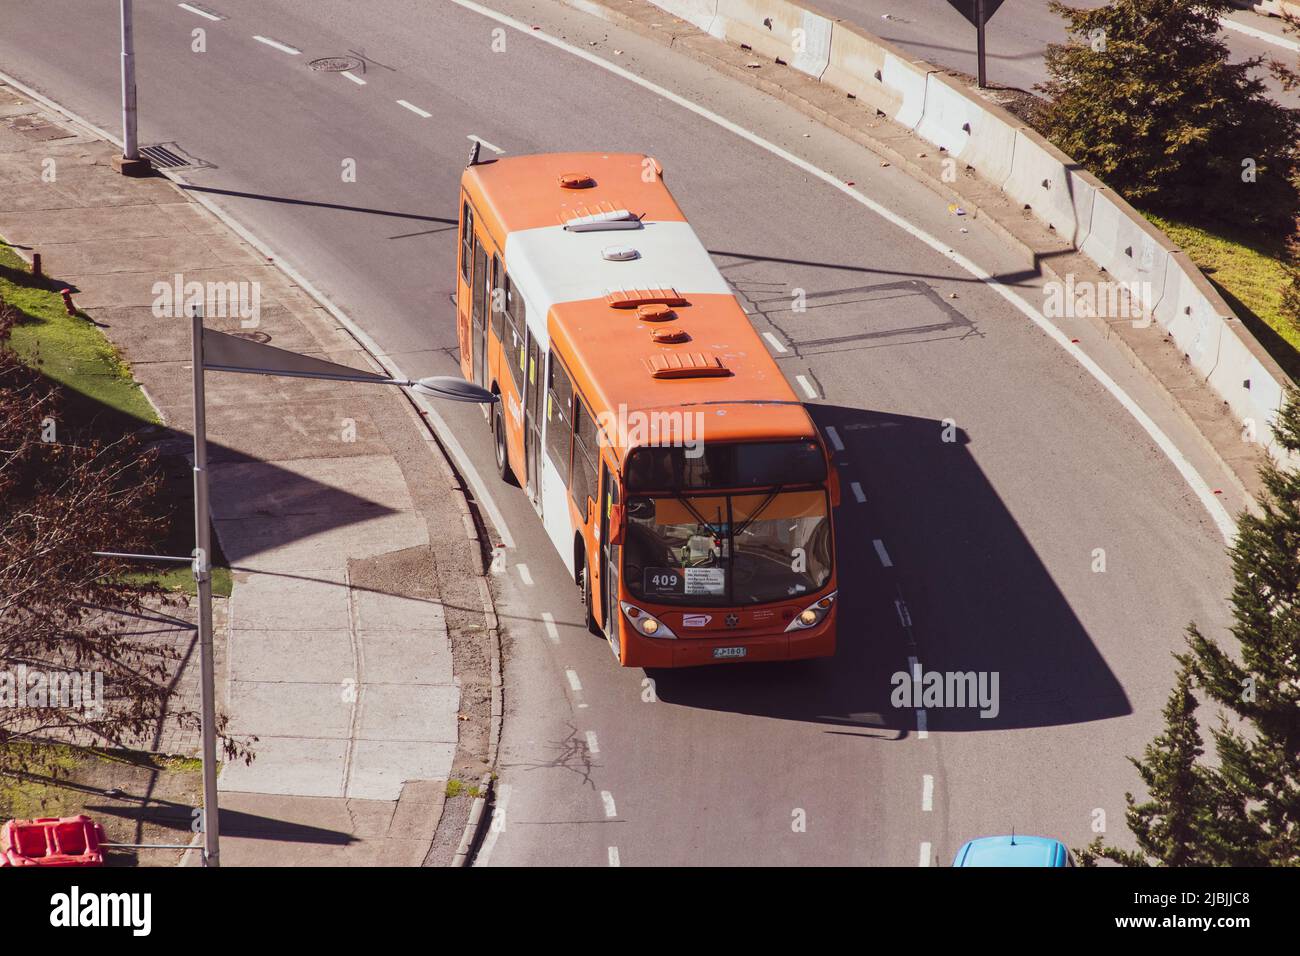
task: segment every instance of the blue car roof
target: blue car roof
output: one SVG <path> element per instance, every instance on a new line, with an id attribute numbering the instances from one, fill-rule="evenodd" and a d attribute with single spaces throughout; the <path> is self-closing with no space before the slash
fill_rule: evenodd
<path id="1" fill-rule="evenodd" d="M 979 838 L 969 841 L 959 849 L 952 864 L 956 867 L 1067 867 L 1067 850 L 1059 840 L 1042 837 L 1016 835 Z"/>

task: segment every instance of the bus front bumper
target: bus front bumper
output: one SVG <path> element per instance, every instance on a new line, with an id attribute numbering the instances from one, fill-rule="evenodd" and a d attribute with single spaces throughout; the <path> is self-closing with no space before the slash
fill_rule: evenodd
<path id="1" fill-rule="evenodd" d="M 812 628 L 786 633 L 728 638 L 725 634 L 703 638 L 654 639 L 642 636 L 624 623 L 622 636 L 624 643 L 623 667 L 670 668 L 771 661 L 788 661 L 831 656 L 835 651 L 835 625 L 837 616 L 833 611 L 826 619 Z"/>

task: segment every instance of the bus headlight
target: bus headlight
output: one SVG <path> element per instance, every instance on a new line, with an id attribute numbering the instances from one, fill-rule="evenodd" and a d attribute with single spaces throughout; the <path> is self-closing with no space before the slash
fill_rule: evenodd
<path id="1" fill-rule="evenodd" d="M 627 602 L 620 602 L 620 606 L 628 620 L 637 631 L 644 636 L 660 639 L 676 639 L 676 635 L 666 624 L 647 612 Z"/>
<path id="2" fill-rule="evenodd" d="M 832 592 L 799 612 L 786 628 L 786 633 L 812 628 L 822 622 L 829 613 L 837 596 L 837 592 Z"/>

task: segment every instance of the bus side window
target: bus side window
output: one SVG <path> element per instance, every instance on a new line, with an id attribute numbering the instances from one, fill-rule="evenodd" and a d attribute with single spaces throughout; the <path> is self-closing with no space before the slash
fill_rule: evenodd
<path id="1" fill-rule="evenodd" d="M 505 312 L 505 286 L 507 281 L 501 267 L 501 261 L 498 255 L 494 253 L 492 258 L 491 289 L 489 305 L 491 316 L 491 325 L 493 333 L 499 342 L 505 343 L 503 324 Z"/>
<path id="2" fill-rule="evenodd" d="M 588 505 L 587 498 L 595 498 L 596 490 L 598 452 L 595 421 L 583 399 L 574 397 L 574 433 L 571 495 L 580 512 L 586 515 Z"/>
<path id="3" fill-rule="evenodd" d="M 503 274 L 504 307 L 504 322 L 505 332 L 502 341 L 504 352 L 503 360 L 508 366 L 518 396 L 522 399 L 524 395 L 524 372 L 526 359 L 524 333 L 526 321 L 522 299 L 516 296 L 508 274 Z"/>
<path id="4" fill-rule="evenodd" d="M 460 269 L 462 278 L 467 285 L 471 282 L 473 229 L 473 212 L 469 202 L 465 201 L 463 205 L 461 230 Z"/>
<path id="5" fill-rule="evenodd" d="M 567 487 L 569 482 L 570 442 L 572 431 L 571 407 L 573 392 L 570 378 L 552 350 L 549 354 L 548 385 L 546 403 L 546 449 L 559 474 L 562 481 Z"/>

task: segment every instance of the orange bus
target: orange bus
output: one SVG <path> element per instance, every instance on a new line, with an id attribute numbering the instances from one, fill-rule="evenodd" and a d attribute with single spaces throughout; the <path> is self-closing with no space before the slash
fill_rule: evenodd
<path id="1" fill-rule="evenodd" d="M 670 667 L 750 660 L 788 660 L 834 653 L 836 580 L 832 515 L 840 490 L 820 435 L 666 187 L 657 161 L 639 154 L 567 153 L 472 161 L 462 176 L 456 303 L 461 366 L 465 377 L 499 395 L 489 416 L 501 478 L 522 487 L 582 593 L 589 629 L 605 638 L 622 666 Z"/>

